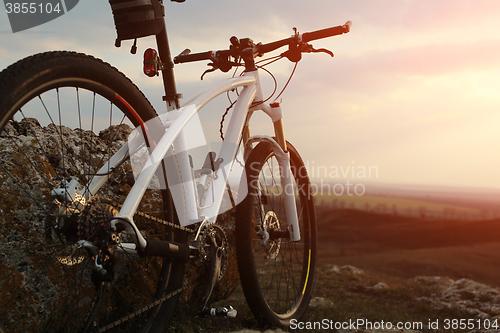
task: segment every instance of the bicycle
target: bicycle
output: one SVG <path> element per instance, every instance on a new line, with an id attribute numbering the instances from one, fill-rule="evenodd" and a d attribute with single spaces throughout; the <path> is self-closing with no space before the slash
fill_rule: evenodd
<path id="1" fill-rule="evenodd" d="M 222 279 L 227 268 L 231 240 L 219 223 L 221 201 L 225 195 L 231 199 L 236 221 L 236 252 L 239 274 L 246 300 L 253 314 L 262 324 L 286 328 L 292 319 L 301 319 L 311 298 L 316 266 L 316 220 L 313 199 L 305 166 L 295 148 L 285 139 L 281 108 L 278 102 L 267 104 L 260 83 L 256 58 L 285 46 L 289 49 L 277 57 L 298 63 L 303 52 L 330 52 L 323 49 L 316 50 L 307 42 L 349 32 L 351 24 L 300 34 L 296 31 L 292 37 L 266 44 L 231 37 L 229 49 L 192 54 L 187 50 L 173 59 L 176 64 L 198 61 L 211 61 L 212 71 L 244 67 L 243 73 L 214 85 L 181 106 L 175 83 L 172 59 L 165 26 L 163 0 L 129 2 L 110 0 L 118 34 L 117 47 L 121 41 L 155 35 L 158 50 L 147 49 L 144 58 L 144 73 L 149 76 L 162 74 L 167 112 L 159 116 L 141 91 L 114 67 L 89 55 L 60 51 L 37 54 L 19 61 L 0 72 L 0 214 L 1 218 L 0 297 L 0 332 L 89 332 L 121 331 L 160 332 L 168 327 L 182 291 L 195 295 L 196 285 L 200 291 L 197 300 L 200 314 L 233 317 L 237 311 L 231 307 L 213 308 L 210 303 L 213 290 Z M 186 125 L 209 100 L 232 91 L 237 93 L 237 98 L 228 109 L 233 108 L 219 153 L 209 151 L 201 168 L 195 169 L 187 142 Z M 276 136 L 251 135 L 249 124 L 252 113 L 261 110 L 271 117 Z M 244 164 L 243 184 L 248 193 L 234 198 L 227 174 L 236 164 Z M 138 173 L 134 158 L 145 149 Z"/>

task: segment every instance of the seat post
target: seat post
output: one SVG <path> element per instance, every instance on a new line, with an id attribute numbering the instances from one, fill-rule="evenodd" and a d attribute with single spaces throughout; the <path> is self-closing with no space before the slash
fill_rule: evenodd
<path id="1" fill-rule="evenodd" d="M 173 63 L 169 45 L 167 33 L 165 24 L 163 29 L 160 33 L 156 35 L 156 39 L 158 47 L 159 55 L 161 62 L 161 66 L 162 76 L 165 92 L 165 96 L 163 96 L 163 100 L 167 103 L 167 110 L 170 111 L 176 108 L 180 107 L 179 99 L 183 96 L 177 92 L 174 74 L 174 63 Z"/>

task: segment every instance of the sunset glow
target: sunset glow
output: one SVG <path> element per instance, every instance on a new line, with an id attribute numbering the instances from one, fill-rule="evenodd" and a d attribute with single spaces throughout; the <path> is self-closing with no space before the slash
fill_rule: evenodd
<path id="1" fill-rule="evenodd" d="M 367 180 L 371 182 L 500 188 L 500 19 L 500 2 L 491 0 L 457 0 L 309 1 L 253 1 L 252 5 L 260 9 L 255 17 L 248 17 L 235 2 L 188 0 L 182 4 L 166 3 L 166 19 L 173 54 L 189 48 L 194 52 L 227 48 L 230 36 L 250 37 L 255 41 L 269 42 L 289 36 L 295 26 L 303 33 L 352 21 L 354 26 L 349 34 L 311 43 L 318 48 L 322 47 L 332 50 L 335 55 L 333 59 L 324 54 L 305 54 L 289 87 L 283 96 L 283 107 L 288 138 L 302 154 L 304 160 L 326 168 L 356 166 L 377 168 L 377 176 Z M 70 49 L 92 54 L 109 62 L 124 72 L 145 92 L 157 109 L 162 109 L 160 79 L 148 79 L 142 73 L 140 55 L 130 56 L 128 42 L 120 49 L 113 47 L 115 36 L 110 7 L 107 2 L 84 1 L 63 17 L 29 31 L 11 34 L 5 12 L 0 14 L 0 68 L 4 68 L 14 61 L 31 54 L 53 49 Z M 221 73 L 212 74 L 200 83 L 199 78 L 207 64 L 176 66 L 179 91 L 187 96 L 209 83 L 228 76 Z M 291 62 L 284 61 L 269 67 L 282 87 L 293 67 Z M 152 45 L 151 38 L 137 41 L 140 51 Z M 269 127 L 256 122 L 254 133 Z"/>

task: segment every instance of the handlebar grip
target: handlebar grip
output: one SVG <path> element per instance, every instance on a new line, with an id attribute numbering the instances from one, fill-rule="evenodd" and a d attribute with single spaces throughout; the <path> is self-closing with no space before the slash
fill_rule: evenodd
<path id="1" fill-rule="evenodd" d="M 289 38 L 265 44 L 258 45 L 258 49 L 260 53 L 264 54 L 275 50 L 291 43 L 293 39 L 293 37 Z"/>
<path id="2" fill-rule="evenodd" d="M 302 41 L 307 43 L 308 42 L 314 40 L 321 39 L 338 35 L 344 34 L 349 32 L 352 25 L 352 21 L 348 21 L 344 25 L 320 30 L 312 32 L 304 33 L 302 35 Z"/>
<path id="3" fill-rule="evenodd" d="M 344 25 L 344 26 L 346 29 L 346 34 L 348 31 L 349 33 L 352 25 L 352 22 L 351 21 L 347 21 Z"/>
<path id="4" fill-rule="evenodd" d="M 198 53 L 183 55 L 181 55 L 174 57 L 174 62 L 175 64 L 191 62 L 206 60 L 210 60 L 211 55 L 213 51 L 208 51 L 206 52 Z"/>

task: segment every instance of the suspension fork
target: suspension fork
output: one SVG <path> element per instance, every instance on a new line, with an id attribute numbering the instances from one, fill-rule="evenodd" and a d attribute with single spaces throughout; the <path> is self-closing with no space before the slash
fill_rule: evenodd
<path id="1" fill-rule="evenodd" d="M 275 134 L 276 140 L 279 145 L 283 151 L 283 152 L 288 153 L 285 136 L 283 122 L 281 117 L 280 119 L 273 123 L 274 127 Z"/>
<path id="2" fill-rule="evenodd" d="M 295 188 L 292 178 L 290 159 L 290 154 L 287 149 L 283 123 L 281 106 L 277 103 L 271 103 L 271 105 L 260 104 L 255 109 L 260 109 L 270 116 L 273 121 L 276 139 L 275 140 L 267 136 L 254 136 L 250 137 L 249 122 L 248 118 L 244 131 L 244 137 L 245 147 L 250 147 L 252 142 L 261 141 L 269 142 L 279 163 L 280 174 L 282 185 L 282 189 L 284 196 L 284 201 L 290 238 L 293 241 L 298 241 L 301 239 L 297 213 L 296 198 Z M 249 152 L 245 151 L 246 157 Z"/>
<path id="3" fill-rule="evenodd" d="M 300 241 L 300 233 L 295 196 L 296 196 L 295 189 L 292 178 L 290 159 L 290 154 L 287 149 L 283 123 L 281 105 L 277 102 L 270 104 L 270 106 L 274 114 L 273 122 L 276 140 L 282 151 L 284 156 L 277 156 L 280 164 L 280 172 L 283 189 L 285 195 L 284 198 L 290 237 L 292 241 Z"/>

